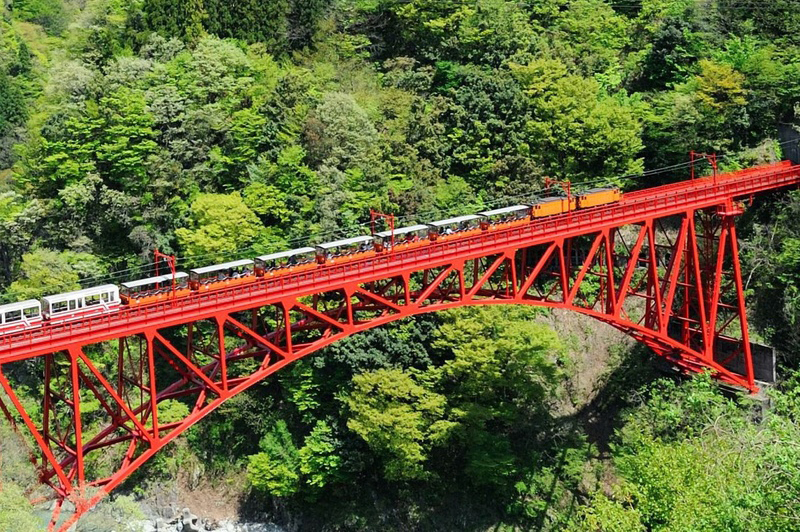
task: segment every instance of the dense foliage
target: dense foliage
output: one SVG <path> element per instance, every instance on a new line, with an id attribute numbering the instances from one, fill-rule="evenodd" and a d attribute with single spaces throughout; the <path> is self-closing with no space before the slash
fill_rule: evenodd
<path id="1" fill-rule="evenodd" d="M 542 188 L 545 176 L 571 180 L 579 188 L 610 181 L 630 188 L 686 177 L 685 166 L 662 173 L 653 170 L 685 162 L 689 151 L 724 153 L 723 170 L 781 159 L 800 107 L 800 15 L 793 0 L 750 2 L 731 0 L 335 0 L 4 0 L 0 22 L 0 288 L 6 300 L 20 300 L 121 277 L 145 276 L 155 248 L 180 255 L 182 268 L 363 232 L 371 208 L 395 213 L 404 224 L 522 201 Z M 480 308 L 454 311 L 386 326 L 336 344 L 232 400 L 192 429 L 173 452 L 158 456 L 126 486 L 143 495 L 149 482 L 170 479 L 186 463 L 213 479 L 231 468 L 247 479 L 245 510 L 331 530 L 486 529 L 492 526 L 560 530 L 792 530 L 798 516 L 797 381 L 789 380 L 775 396 L 776 408 L 757 424 L 750 409 L 720 395 L 705 378 L 683 387 L 631 370 L 643 362 L 638 350 L 623 356 L 603 379 L 593 401 L 572 397 L 573 357 L 573 339 L 553 333 L 543 312 L 519 308 Z M 754 333 L 782 348 L 784 367 L 796 367 L 800 336 L 800 195 L 758 203 L 741 225 Z M 0 529 L 36 529 L 20 488 L 31 485 L 14 439 L 0 432 L 3 465 Z M 137 514 L 123 497 L 82 526 L 103 528 L 106 516 Z M 159 406 L 160 419 L 179 419 L 189 407 L 176 399 Z M 113 364 L 111 350 L 97 349 L 98 365 Z M 37 396 L 33 373 L 17 377 Z M 591 417 L 600 417 L 605 430 L 591 429 Z"/>

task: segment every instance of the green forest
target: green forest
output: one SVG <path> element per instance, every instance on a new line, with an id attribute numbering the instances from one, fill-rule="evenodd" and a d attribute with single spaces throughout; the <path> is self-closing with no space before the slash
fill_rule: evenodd
<path id="1" fill-rule="evenodd" d="M 183 269 L 369 232 L 370 208 L 394 214 L 406 225 L 512 204 L 543 189 L 546 177 L 570 181 L 577 190 L 603 182 L 631 189 L 687 179 L 689 151 L 717 153 L 721 172 L 785 159 L 786 140 L 800 123 L 800 1 L 789 0 L 4 0 L 0 22 L 0 293 L 5 303 L 148 275 L 154 248 L 177 256 Z M 458 309 L 389 324 L 331 345 L 232 399 L 142 468 L 112 497 L 78 524 L 79 532 L 116 530 L 115 521 L 144 519 L 139 505 L 171 486 L 222 494 L 240 518 L 275 523 L 290 531 L 529 530 L 616 531 L 793 531 L 800 523 L 800 192 L 760 196 L 738 222 L 753 339 L 777 347 L 779 379 L 767 410 L 747 397 L 724 393 L 708 375 L 678 381 L 655 370 L 654 355 L 621 335 L 610 335 L 596 323 L 542 309 L 495 306 Z M 44 528 L 24 494 L 37 482 L 17 437 L 4 421 L 0 426 L 0 530 L 27 532 Z M 178 420 L 188 413 L 187 405 L 173 400 L 158 417 Z M 36 367 L 16 376 L 35 395 Z"/>

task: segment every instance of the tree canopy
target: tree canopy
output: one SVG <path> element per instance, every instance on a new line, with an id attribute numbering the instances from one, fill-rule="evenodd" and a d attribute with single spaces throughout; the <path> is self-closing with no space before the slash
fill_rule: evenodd
<path id="1" fill-rule="evenodd" d="M 781 160 L 796 134 L 800 104 L 800 15 L 793 0 L 698 2 L 694 0 L 337 0 L 5 0 L 0 15 L 0 285 L 6 302 L 151 274 L 153 249 L 178 255 L 182 270 L 367 233 L 372 209 L 394 214 L 403 226 L 536 200 L 548 177 L 571 181 L 574 191 L 612 184 L 628 190 L 688 178 L 688 152 L 718 152 L 722 171 Z M 346 339 L 293 364 L 221 405 L 168 451 L 151 461 L 123 489 L 139 496 L 155 483 L 176 481 L 184 466 L 240 490 L 236 495 L 246 510 L 304 529 L 360 530 L 796 530 L 798 455 L 796 451 L 798 378 L 786 378 L 773 393 L 774 409 L 765 415 L 722 395 L 704 378 L 680 385 L 654 376 L 645 353 L 626 344 L 595 345 L 596 330 L 551 311 L 483 305 L 397 322 Z M 761 197 L 738 221 L 753 339 L 777 345 L 784 376 L 798 369 L 800 337 L 800 195 Z M 25 531 L 35 526 L 21 494 L 36 481 L 18 473 L 17 443 L 1 425 L 0 529 Z M 21 400 L 37 405 L 41 398 L 38 361 L 7 372 L 23 386 Z M 80 526 L 108 530 L 116 516 L 136 516 L 134 502 L 123 496 Z M 179 420 L 196 406 L 179 396 L 159 404 L 159 419 Z M 118 344 L 91 347 L 102 372 L 114 365 Z M 100 431 L 94 415 L 103 405 L 85 400 L 85 432 Z M 167 364 L 157 368 L 157 382 L 176 376 Z M 587 353 L 596 365 L 579 363 Z"/>

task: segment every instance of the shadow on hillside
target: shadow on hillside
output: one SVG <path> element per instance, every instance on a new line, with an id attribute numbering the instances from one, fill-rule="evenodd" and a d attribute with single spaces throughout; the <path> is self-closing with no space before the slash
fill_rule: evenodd
<path id="1" fill-rule="evenodd" d="M 624 424 L 619 414 L 633 404 L 635 392 L 656 379 L 664 377 L 664 373 L 658 370 L 655 363 L 656 356 L 644 346 L 635 343 L 623 356 L 619 363 L 600 380 L 594 398 L 573 414 L 560 417 L 555 421 L 566 442 L 578 442 L 583 439 L 590 445 L 582 456 L 586 463 L 592 460 L 603 462 L 611 459 L 610 447 L 615 431 Z M 570 455 L 576 448 L 566 443 L 561 445 L 552 466 L 554 472 L 548 491 L 539 495 L 543 506 L 528 526 L 523 526 L 524 530 L 541 531 L 561 530 L 566 522 L 574 518 L 581 505 L 587 501 L 594 487 L 579 483 L 565 490 L 563 486 L 576 462 Z"/>

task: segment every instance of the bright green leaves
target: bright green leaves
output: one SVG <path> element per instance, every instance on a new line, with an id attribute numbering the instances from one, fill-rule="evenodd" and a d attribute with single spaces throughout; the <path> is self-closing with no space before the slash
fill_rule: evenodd
<path id="1" fill-rule="evenodd" d="M 435 346 L 452 350 L 454 358 L 444 363 L 438 371 L 443 382 L 453 388 L 447 396 L 460 398 L 465 405 L 474 404 L 480 411 L 480 403 L 494 404 L 493 398 L 498 396 L 513 397 L 512 404 L 504 403 L 510 407 L 518 400 L 517 407 L 540 404 L 547 396 L 549 388 L 559 375 L 555 365 L 557 358 L 563 348 L 554 331 L 546 326 L 533 321 L 539 311 L 526 307 L 469 307 L 448 312 L 444 316 L 444 322 L 439 328 Z M 513 414 L 496 411 L 497 417 L 508 417 Z"/>
<path id="2" fill-rule="evenodd" d="M 538 60 L 525 65 L 512 65 L 512 71 L 528 95 L 532 115 L 527 124 L 529 143 L 543 162 L 546 169 L 553 176 L 584 179 L 595 176 L 612 177 L 635 173 L 643 170 L 643 162 L 638 156 L 643 147 L 641 139 L 642 127 L 641 117 L 643 109 L 637 101 L 622 94 L 611 96 L 605 93 L 596 81 L 567 74 L 567 69 L 559 62 L 548 60 Z"/>
<path id="3" fill-rule="evenodd" d="M 700 149 L 715 152 L 727 150 L 740 144 L 741 140 L 736 133 L 747 126 L 748 91 L 744 85 L 745 77 L 728 65 L 702 59 L 699 63 L 699 74 L 678 86 L 672 92 L 664 93 L 654 99 L 648 127 L 648 142 L 658 141 L 660 157 L 677 157 L 678 154 Z"/>
<path id="4" fill-rule="evenodd" d="M 158 421 L 162 424 L 166 424 L 184 421 L 190 412 L 187 405 L 177 400 L 167 399 L 158 403 Z"/>
<path id="5" fill-rule="evenodd" d="M 340 444 L 336 437 L 332 428 L 326 421 L 322 420 L 316 423 L 310 434 L 306 437 L 305 444 L 299 451 L 300 463 L 300 472 L 304 475 L 309 486 L 316 488 L 322 488 L 326 485 L 340 481 L 344 478 L 340 471 L 343 461 L 341 454 Z"/>
<path id="6" fill-rule="evenodd" d="M 243 92 L 253 86 L 254 81 L 251 62 L 244 50 L 233 41 L 227 41 L 212 37 L 206 37 L 197 43 L 196 47 L 179 55 L 166 65 L 167 71 L 173 78 L 173 82 L 186 96 L 199 103 L 225 102 L 229 103 L 238 102 L 245 96 Z"/>
<path id="7" fill-rule="evenodd" d="M 262 452 L 251 460 L 249 471 L 255 487 L 274 494 L 290 492 L 315 499 L 325 486 L 341 485 L 365 474 L 400 487 L 443 479 L 458 479 L 466 485 L 501 489 L 521 471 L 523 457 L 549 423 L 545 406 L 564 376 L 557 366 L 562 355 L 561 343 L 552 331 L 535 322 L 539 313 L 529 307 L 483 307 L 447 312 L 442 320 L 432 317 L 404 321 L 358 335 L 328 348 L 320 356 L 300 361 L 278 380 L 292 410 L 286 417 L 292 430 L 291 445 L 286 437 L 278 438 L 280 450 L 267 451 L 264 442 L 276 442 L 273 428 L 262 443 Z M 497 348 L 486 348 L 494 341 Z"/>
<path id="8" fill-rule="evenodd" d="M 7 298 L 12 301 L 19 301 L 80 289 L 80 279 L 102 274 L 104 270 L 99 260 L 89 253 L 60 252 L 44 249 L 37 249 L 24 255 L 22 259 L 19 279 L 13 282 L 8 289 Z"/>
<path id="9" fill-rule="evenodd" d="M 612 450 L 617 481 L 611 489 L 596 493 L 582 512 L 582 521 L 576 530 L 610 530 L 787 531 L 795 529 L 800 489 L 796 481 L 800 466 L 800 453 L 795 445 L 786 445 L 799 439 L 800 431 L 791 409 L 783 409 L 797 394 L 797 380 L 791 378 L 780 392 L 774 392 L 778 408 L 766 414 L 766 420 L 759 425 L 753 423 L 746 399 L 735 402 L 725 398 L 706 374 L 679 385 L 671 381 L 660 381 L 651 386 L 643 403 L 628 413 Z"/>
<path id="10" fill-rule="evenodd" d="M 230 139 L 233 164 L 241 168 L 256 159 L 263 146 L 264 131 L 267 125 L 267 119 L 252 108 L 247 108 L 234 113 L 231 118 L 233 123 L 228 132 Z"/>
<path id="11" fill-rule="evenodd" d="M 635 453 L 622 456 L 615 461 L 620 475 L 629 480 L 623 488 L 622 499 L 627 492 L 636 502 L 636 508 L 641 516 L 642 525 L 651 530 L 739 530 L 743 532 L 752 528 L 747 524 L 751 516 L 745 484 L 753 481 L 755 473 L 752 462 L 740 465 L 737 450 L 719 439 L 709 437 L 708 448 L 701 442 L 676 442 L 668 445 L 655 441 L 640 442 L 635 448 Z"/>
<path id="12" fill-rule="evenodd" d="M 345 398 L 349 416 L 347 426 L 360 437 L 380 456 L 387 480 L 402 481 L 427 478 L 438 471 L 437 466 L 427 464 L 429 457 L 444 446 L 452 452 L 463 453 L 463 473 L 477 485 L 500 485 L 515 473 L 518 463 L 512 444 L 522 426 L 545 421 L 544 405 L 561 376 L 555 365 L 563 347 L 552 330 L 533 322 L 538 312 L 526 307 L 477 307 L 446 312 L 432 348 L 442 350 L 452 356 L 441 364 L 424 370 L 380 369 L 356 375 L 353 379 L 353 389 Z"/>
<path id="13" fill-rule="evenodd" d="M 272 176 L 278 186 L 286 193 L 296 195 L 311 195 L 316 189 L 318 185 L 318 180 L 314 171 L 305 165 L 306 152 L 301 145 L 290 145 L 283 149 L 278 155 L 276 164 L 273 170 Z"/>
<path id="14" fill-rule="evenodd" d="M 277 421 L 270 432 L 263 437 L 260 443 L 261 453 L 250 456 L 247 471 L 248 477 L 253 487 L 260 491 L 283 497 L 295 494 L 303 484 L 317 490 L 341 479 L 340 469 L 343 462 L 337 440 L 332 429 L 326 422 L 321 420 L 317 422 L 305 440 L 305 445 L 299 449 L 294 445 L 285 420 Z"/>
<path id="15" fill-rule="evenodd" d="M 202 256 L 208 259 L 223 260 L 261 241 L 266 237 L 264 228 L 253 211 L 247 205 L 239 193 L 227 194 L 201 194 L 191 204 L 191 215 L 192 223 L 190 227 L 176 230 L 176 236 L 181 247 L 188 256 Z"/>
<path id="16" fill-rule="evenodd" d="M 149 155 L 155 153 L 156 147 L 154 140 L 153 120 L 147 111 L 144 95 L 137 91 L 121 89 L 100 100 L 97 112 L 100 139 L 90 145 L 96 153 L 99 169 L 124 190 L 130 192 L 140 192 L 147 183 L 146 161 Z"/>
<path id="17" fill-rule="evenodd" d="M 612 499 L 601 492 L 596 492 L 588 505 L 583 508 L 583 521 L 577 530 L 588 532 L 643 532 L 647 530 L 638 511 L 630 506 L 630 500 L 622 500 Z"/>
<path id="18" fill-rule="evenodd" d="M 450 176 L 437 187 L 434 194 L 434 204 L 440 213 L 454 215 L 470 214 L 481 211 L 483 206 L 480 196 L 476 194 L 470 185 L 463 178 L 456 176 Z"/>
<path id="19" fill-rule="evenodd" d="M 622 73 L 621 61 L 624 49 L 630 44 L 629 22 L 626 18 L 616 13 L 611 5 L 601 0 L 580 0 L 569 2 L 568 9 L 561 10 L 554 18 L 548 46 L 542 46 L 541 57 L 556 56 L 570 64 L 575 64 L 576 71 L 588 76 L 596 74 Z"/>
<path id="20" fill-rule="evenodd" d="M 299 474 L 300 456 L 292 440 L 285 421 L 277 421 L 273 430 L 262 438 L 260 445 L 262 452 L 250 457 L 247 471 L 250 482 L 256 489 L 279 496 L 286 496 L 294 494 L 299 488 Z"/>
<path id="21" fill-rule="evenodd" d="M 743 87 L 746 77 L 727 65 L 719 64 L 703 59 L 699 64 L 700 68 L 700 74 L 696 79 L 696 89 L 697 97 L 701 105 L 706 108 L 712 113 L 719 113 L 724 117 L 729 116 L 731 112 L 746 104 L 747 91 Z"/>
<path id="22" fill-rule="evenodd" d="M 546 405 L 556 385 L 563 376 L 556 366 L 563 349 L 555 331 L 534 321 L 539 311 L 526 307 L 469 307 L 444 313 L 444 322 L 438 330 L 434 347 L 452 350 L 453 358 L 430 370 L 438 385 L 437 389 L 446 395 L 454 418 L 459 423 L 453 435 L 466 452 L 466 472 L 476 483 L 501 485 L 515 472 L 517 465 L 511 444 L 522 424 L 542 422 L 546 419 Z"/>
<path id="23" fill-rule="evenodd" d="M 51 181 L 61 186 L 80 180 L 88 173 L 98 173 L 110 184 L 131 193 L 142 193 L 147 183 L 147 160 L 156 150 L 154 123 L 152 116 L 147 112 L 144 93 L 137 89 L 121 88 L 96 101 L 88 99 L 82 108 L 71 108 L 63 117 L 63 129 L 49 138 L 42 139 L 41 162 L 29 170 L 43 180 L 43 184 L 33 183 L 41 187 L 49 187 Z"/>
<path id="24" fill-rule="evenodd" d="M 245 204 L 255 213 L 270 220 L 280 223 L 288 221 L 291 212 L 286 205 L 286 195 L 274 186 L 261 183 L 253 183 L 245 188 L 243 192 L 244 200 Z"/>
<path id="25" fill-rule="evenodd" d="M 357 375 L 353 380 L 354 388 L 345 401 L 352 414 L 346 425 L 360 436 L 369 446 L 383 457 L 385 477 L 389 480 L 411 480 L 424 478 L 426 474 L 423 464 L 427 459 L 427 450 L 430 446 L 444 443 L 454 424 L 443 418 L 447 401 L 445 397 L 432 391 L 421 382 L 419 372 L 387 369 Z"/>

